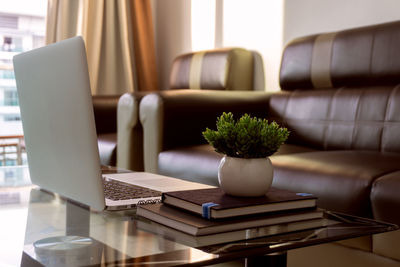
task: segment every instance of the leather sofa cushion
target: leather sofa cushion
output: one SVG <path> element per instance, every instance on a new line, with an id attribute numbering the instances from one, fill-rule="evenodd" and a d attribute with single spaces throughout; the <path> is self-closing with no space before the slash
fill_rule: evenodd
<path id="1" fill-rule="evenodd" d="M 374 180 L 381 176 L 394 171 L 398 169 L 398 164 L 400 161 L 400 155 L 396 153 L 385 153 L 369 151 L 324 151 L 320 152 L 301 153 L 288 156 L 286 155 L 271 157 L 274 168 L 274 175 L 273 186 L 298 192 L 314 193 L 318 198 L 318 205 L 319 207 L 360 216 L 365 217 L 372 217 L 370 197 L 370 190 Z"/>
<path id="2" fill-rule="evenodd" d="M 372 214 L 370 192 L 374 180 L 386 174 L 397 170 L 400 159 L 400 155 L 396 153 L 385 153 L 369 151 L 319 151 L 304 147 L 286 144 L 271 158 L 274 168 L 274 177 L 273 186 L 294 191 L 312 193 L 318 196 L 318 205 L 323 208 L 366 217 L 378 216 L 377 219 L 388 220 L 393 207 L 389 209 L 384 208 L 386 204 L 384 199 L 378 201 L 386 191 L 379 188 L 384 187 L 379 181 L 374 186 L 373 200 L 378 200 L 374 204 L 374 214 Z M 219 163 L 222 156 L 214 151 L 210 145 L 199 145 L 190 147 L 185 147 L 164 151 L 159 154 L 159 173 L 165 175 L 218 186 L 217 175 Z M 382 206 L 379 213 L 375 211 L 380 205 Z"/>
<path id="3" fill-rule="evenodd" d="M 168 176 L 180 178 L 212 185 L 218 186 L 218 168 L 222 155 L 214 151 L 214 149 L 208 144 L 194 146 L 184 147 L 163 151 L 159 153 L 158 160 L 159 173 Z M 314 149 L 295 145 L 283 144 L 279 150 L 275 155 L 288 154 L 315 151 Z"/>
<path id="4" fill-rule="evenodd" d="M 241 48 L 225 48 L 195 52 L 182 55 L 176 58 L 172 64 L 170 78 L 170 89 L 202 89 L 225 90 L 252 90 L 253 86 L 253 75 L 254 61 L 252 52 Z"/>
<path id="5" fill-rule="evenodd" d="M 117 134 L 115 133 L 108 133 L 104 134 L 98 134 L 98 145 L 99 149 L 100 159 L 102 165 L 111 166 L 116 166 L 116 156 L 117 138 Z"/>
<path id="6" fill-rule="evenodd" d="M 158 173 L 164 175 L 202 183 L 211 185 L 218 186 L 217 176 L 219 163 L 222 157 L 222 155 L 214 151 L 211 145 L 200 145 L 187 147 L 183 147 L 170 150 L 162 151 L 158 157 Z"/>

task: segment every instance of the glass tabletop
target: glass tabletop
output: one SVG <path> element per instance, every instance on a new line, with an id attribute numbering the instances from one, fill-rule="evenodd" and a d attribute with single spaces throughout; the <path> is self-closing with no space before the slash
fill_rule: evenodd
<path id="1" fill-rule="evenodd" d="M 261 227 L 243 230 L 235 237 L 231 237 L 227 239 L 217 235 L 194 237 L 137 216 L 135 210 L 95 212 L 58 196 L 59 195 L 33 188 L 30 192 L 30 198 L 28 206 L 28 218 L 26 228 L 22 263 L 34 261 L 45 265 L 60 266 L 100 265 L 107 264 L 121 266 L 127 265 L 132 266 L 144 265 L 149 266 L 206 265 L 268 254 L 296 248 L 389 231 L 398 229 L 396 225 L 376 221 L 332 212 L 325 211 L 326 226 L 300 231 L 283 233 L 284 224 L 274 227 Z"/>

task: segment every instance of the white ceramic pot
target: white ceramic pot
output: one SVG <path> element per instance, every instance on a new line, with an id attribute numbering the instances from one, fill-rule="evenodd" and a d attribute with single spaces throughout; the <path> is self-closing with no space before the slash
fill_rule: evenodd
<path id="1" fill-rule="evenodd" d="M 218 171 L 218 178 L 221 189 L 226 193 L 234 196 L 253 197 L 265 195 L 265 194 L 272 184 L 273 174 L 273 168 L 269 158 L 257 158 L 247 159 L 224 156 L 221 160 Z"/>

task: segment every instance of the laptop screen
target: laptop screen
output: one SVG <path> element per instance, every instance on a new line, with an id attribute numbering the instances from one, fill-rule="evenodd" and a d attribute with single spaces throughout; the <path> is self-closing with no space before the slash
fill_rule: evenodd
<path id="1" fill-rule="evenodd" d="M 27 153 L 29 168 L 32 182 L 44 188 L 99 210 L 105 206 L 97 141 L 85 47 L 82 37 L 76 37 L 14 56 L 14 67 Z"/>

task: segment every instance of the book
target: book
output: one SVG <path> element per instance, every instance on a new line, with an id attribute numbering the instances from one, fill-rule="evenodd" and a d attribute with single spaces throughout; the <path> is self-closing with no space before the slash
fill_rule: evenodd
<path id="1" fill-rule="evenodd" d="M 264 197 L 236 197 L 225 194 L 220 188 L 200 189 L 182 191 L 166 192 L 162 194 L 162 202 L 166 204 L 199 214 L 207 218 L 218 219 L 253 214 L 288 210 L 305 208 L 316 207 L 316 197 L 310 194 L 302 193 L 296 193 L 289 191 L 271 187 Z M 205 215 L 203 209 L 205 204 L 211 203 L 216 205 L 210 207 Z"/>
<path id="2" fill-rule="evenodd" d="M 195 236 L 207 235 L 212 234 L 237 230 L 285 223 L 312 219 L 321 218 L 323 217 L 323 211 L 315 209 L 305 211 L 305 210 L 300 211 L 280 212 L 250 216 L 235 218 L 231 218 L 219 220 L 208 220 L 194 214 L 160 203 L 154 204 L 142 205 L 137 208 L 137 215 L 141 216 L 164 225 Z"/>
<path id="3" fill-rule="evenodd" d="M 263 226 L 249 229 L 245 229 L 200 236 L 194 236 L 180 231 L 153 221 L 144 221 L 138 220 L 137 223 L 138 229 L 155 234 L 160 235 L 169 240 L 185 245 L 193 247 L 199 247 L 217 244 L 240 241 L 286 233 L 319 228 L 338 223 L 339 222 L 323 218 L 313 219 L 267 226 Z"/>

